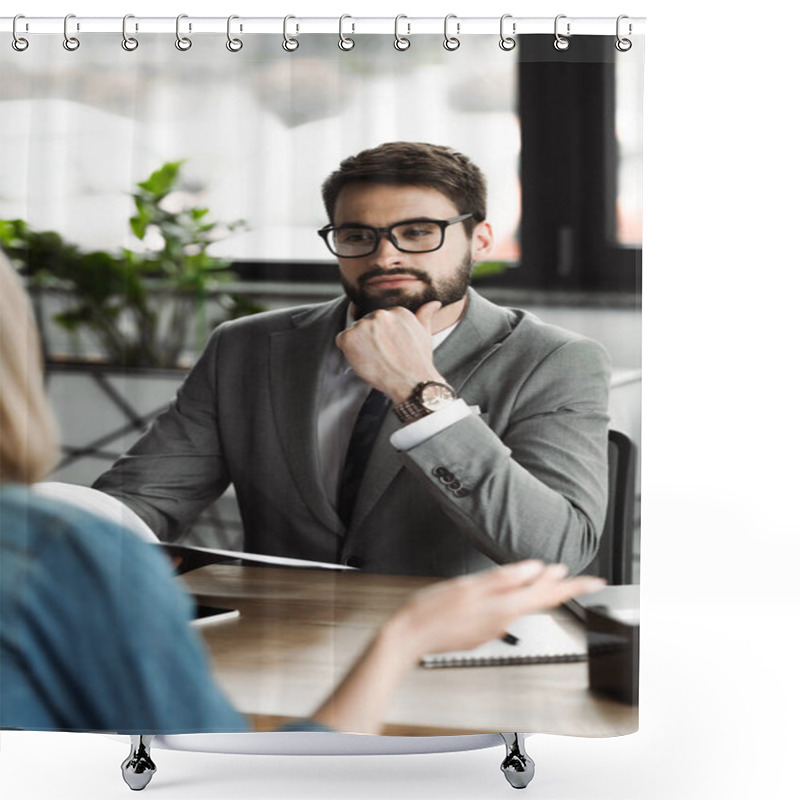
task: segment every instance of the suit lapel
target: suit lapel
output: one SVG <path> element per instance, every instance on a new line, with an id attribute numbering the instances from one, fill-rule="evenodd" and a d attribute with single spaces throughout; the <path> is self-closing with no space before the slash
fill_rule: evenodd
<path id="1" fill-rule="evenodd" d="M 317 425 L 321 379 L 326 359 L 336 335 L 342 327 L 347 300 L 341 299 L 316 308 L 301 310 L 293 317 L 294 327 L 271 334 L 270 382 L 278 431 L 287 463 L 295 484 L 310 509 L 325 526 L 342 533 L 343 527 L 336 512 L 327 501 L 322 488 L 321 469 L 318 456 Z"/>
<path id="2" fill-rule="evenodd" d="M 437 368 L 459 395 L 479 365 L 501 346 L 503 340 L 513 331 L 508 312 L 486 300 L 470 289 L 467 311 L 457 328 L 434 352 L 434 361 Z M 370 457 L 353 514 L 350 530 L 356 530 L 385 492 L 403 465 L 398 454 L 388 439 L 402 424 L 390 409 L 384 421 Z"/>
<path id="3" fill-rule="evenodd" d="M 467 311 L 457 328 L 434 353 L 434 361 L 437 368 L 459 395 L 476 369 L 501 346 L 503 341 L 513 330 L 510 312 L 491 303 L 470 289 Z"/>

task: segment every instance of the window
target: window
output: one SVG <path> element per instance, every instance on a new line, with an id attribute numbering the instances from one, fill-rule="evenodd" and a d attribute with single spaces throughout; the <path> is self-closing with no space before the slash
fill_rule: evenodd
<path id="1" fill-rule="evenodd" d="M 522 37 L 519 67 L 519 106 L 522 146 L 522 264 L 511 274 L 514 285 L 574 293 L 639 293 L 641 264 L 640 224 L 641 216 L 640 165 L 641 117 L 636 108 L 618 108 L 617 55 L 630 57 L 631 53 L 617 54 L 611 37 L 577 37 L 567 52 L 555 52 L 550 36 Z M 624 96 L 629 104 L 642 96 L 624 86 Z M 625 65 L 619 73 L 626 75 L 631 71 Z"/>
<path id="2" fill-rule="evenodd" d="M 318 186 L 344 156 L 387 140 L 404 139 L 447 143 L 469 154 L 489 177 L 489 214 L 498 242 L 492 258 L 508 265 L 481 284 L 549 292 L 635 294 L 639 291 L 641 252 L 641 52 L 616 53 L 612 37 L 575 37 L 567 52 L 555 52 L 551 36 L 519 36 L 514 52 L 501 51 L 494 36 L 465 37 L 459 51 L 445 52 L 438 36 L 415 38 L 413 56 L 395 51 L 388 36 L 363 36 L 354 51 L 341 53 L 335 36 L 308 36 L 300 53 L 285 54 L 276 36 L 252 38 L 244 58 L 234 59 L 215 41 L 197 39 L 191 51 L 177 53 L 172 35 L 158 35 L 133 55 L 122 50 L 117 35 L 96 34 L 92 39 L 93 59 L 76 59 L 61 48 L 56 36 L 38 43 L 37 59 L 22 58 L 10 49 L 1 53 L 0 111 L 3 115 L 0 218 L 22 217 L 38 229 L 53 229 L 85 248 L 141 247 L 128 230 L 131 186 L 166 161 L 184 159 L 187 188 L 219 220 L 246 219 L 248 231 L 215 244 L 216 254 L 240 262 L 240 273 L 250 278 L 309 283 L 336 282 L 331 257 L 314 231 L 326 222 Z"/>

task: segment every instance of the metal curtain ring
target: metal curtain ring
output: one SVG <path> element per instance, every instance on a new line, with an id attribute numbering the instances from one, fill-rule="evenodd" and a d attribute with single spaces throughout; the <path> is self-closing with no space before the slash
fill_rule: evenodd
<path id="1" fill-rule="evenodd" d="M 283 28 L 283 34 L 284 40 L 282 44 L 283 49 L 288 52 L 292 52 L 298 49 L 299 45 L 299 40 L 295 38 L 289 37 L 287 28 L 289 20 L 295 19 L 297 18 L 291 15 L 287 15 L 284 19 Z M 296 24 L 296 32 L 299 32 L 299 25 Z"/>
<path id="2" fill-rule="evenodd" d="M 513 50 L 516 45 L 515 39 L 505 35 L 504 28 L 505 20 L 511 18 L 512 14 L 505 14 L 501 16 L 500 25 L 500 39 L 499 46 L 502 50 L 507 51 Z M 512 22 L 512 33 L 516 34 L 516 24 Z"/>
<path id="3" fill-rule="evenodd" d="M 19 19 L 25 19 L 24 15 L 19 14 L 14 16 L 12 26 L 12 46 L 15 51 L 22 52 L 26 50 L 29 45 L 29 41 L 23 37 L 19 36 L 17 32 L 17 24 Z"/>
<path id="4" fill-rule="evenodd" d="M 410 39 L 399 36 L 399 21 L 402 19 L 407 19 L 407 15 L 400 15 L 396 16 L 395 20 L 394 33 L 395 37 L 394 46 L 398 51 L 406 51 L 411 45 Z M 407 23 L 407 35 L 410 35 L 410 23 Z"/>
<path id="5" fill-rule="evenodd" d="M 345 19 L 352 19 L 351 15 L 345 14 L 339 18 L 339 38 L 338 45 L 341 50 L 346 51 L 352 50 L 355 44 L 354 39 L 344 36 L 343 29 L 343 24 Z M 353 22 L 351 25 L 351 32 L 354 32 L 355 27 Z"/>
<path id="6" fill-rule="evenodd" d="M 616 39 L 615 46 L 618 51 L 622 52 L 626 52 L 630 50 L 632 46 L 632 43 L 630 39 L 622 37 L 620 32 L 621 28 L 621 20 L 630 18 L 626 15 L 621 15 L 617 18 L 616 25 Z M 628 24 L 628 35 L 632 35 L 632 26 L 630 22 Z"/>
<path id="7" fill-rule="evenodd" d="M 456 14 L 449 14 L 445 17 L 444 24 L 444 34 L 443 47 L 449 51 L 456 51 L 460 46 L 460 40 L 455 36 L 450 36 L 448 32 L 449 19 L 457 19 Z M 456 33 L 460 34 L 460 23 L 456 22 Z"/>
<path id="8" fill-rule="evenodd" d="M 127 34 L 127 23 L 129 19 L 133 19 L 135 15 L 128 14 L 123 17 L 122 28 L 122 38 L 121 47 L 126 51 L 131 52 L 137 49 L 139 45 L 138 39 Z M 136 27 L 138 31 L 138 25 Z"/>
<path id="9" fill-rule="evenodd" d="M 192 45 L 192 40 L 188 37 L 181 35 L 180 28 L 180 23 L 182 19 L 188 18 L 188 14 L 179 14 L 176 19 L 176 38 L 175 45 L 178 50 L 182 51 L 186 51 L 190 49 Z M 191 22 L 189 25 L 189 30 L 191 33 Z"/>
<path id="10" fill-rule="evenodd" d="M 554 44 L 555 49 L 562 51 L 569 49 L 570 43 L 569 38 L 571 25 L 567 21 L 567 36 L 562 36 L 558 30 L 559 20 L 568 18 L 564 14 L 560 14 L 555 17 L 554 28 L 554 33 L 555 37 Z"/>
<path id="11" fill-rule="evenodd" d="M 241 39 L 233 37 L 231 31 L 231 24 L 234 19 L 240 19 L 237 15 L 228 16 L 226 34 L 227 35 L 226 48 L 231 52 L 237 52 L 241 50 L 243 46 L 243 43 Z"/>
<path id="12" fill-rule="evenodd" d="M 75 18 L 76 14 L 67 14 L 64 19 L 64 36 L 63 47 L 69 51 L 74 51 L 78 49 L 80 45 L 80 41 L 75 37 L 69 35 L 68 28 L 68 23 L 71 18 Z M 79 30 L 79 26 L 77 26 L 76 30 Z"/>

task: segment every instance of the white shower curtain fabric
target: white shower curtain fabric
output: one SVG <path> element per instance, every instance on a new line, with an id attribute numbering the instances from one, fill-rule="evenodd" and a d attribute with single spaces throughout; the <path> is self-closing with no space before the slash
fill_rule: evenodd
<path id="1" fill-rule="evenodd" d="M 599 342 L 609 354 L 612 370 L 610 421 L 638 447 L 640 436 L 641 322 L 639 299 L 641 252 L 641 150 L 642 40 L 630 54 L 615 50 L 613 34 L 586 51 L 558 52 L 548 36 L 503 51 L 496 35 L 465 35 L 456 51 L 443 48 L 441 36 L 415 36 L 409 50 L 396 50 L 391 36 L 359 35 L 350 51 L 339 49 L 337 35 L 305 35 L 296 51 L 287 53 L 277 35 L 245 36 L 240 51 L 226 49 L 224 34 L 193 37 L 191 49 L 179 51 L 173 34 L 149 34 L 130 52 L 121 47 L 119 34 L 83 34 L 79 50 L 66 51 L 59 37 L 33 37 L 26 52 L 2 49 L 0 85 L 0 209 L 4 247 L 14 248 L 10 230 L 59 233 L 63 244 L 129 264 L 142 263 L 192 229 L 194 238 L 182 242 L 198 271 L 211 264 L 220 274 L 188 272 L 182 277 L 190 312 L 180 328 L 177 300 L 167 291 L 152 326 L 165 336 L 173 329 L 174 363 L 145 363 L 141 381 L 119 363 L 98 377 L 108 356 L 108 339 L 83 321 L 63 283 L 40 279 L 30 282 L 47 359 L 48 387 L 63 431 L 64 457 L 52 478 L 88 487 L 167 405 L 218 322 L 230 316 L 332 300 L 341 294 L 337 265 L 316 231 L 328 222 L 320 196 L 320 185 L 345 157 L 390 141 L 444 144 L 467 155 L 486 175 L 495 249 L 475 273 L 475 290 L 500 305 L 517 307 Z M 530 100 L 530 72 L 521 65 L 548 63 L 561 88 L 586 64 L 603 63 L 610 100 L 582 132 L 580 97 L 550 98 L 541 108 L 546 124 L 521 105 Z M 236 550 L 245 542 L 235 496 L 227 491 L 183 541 Z M 571 208 L 571 221 L 591 217 L 592 238 L 582 238 L 572 222 L 549 221 L 549 228 L 531 234 L 524 206 Z M 161 181 L 170 188 L 162 207 L 184 226 L 179 232 L 156 226 L 141 193 Z M 570 187 L 580 187 L 583 173 L 599 173 L 601 189 L 590 197 L 572 196 L 559 187 L 559 173 Z M 129 309 L 118 314 L 119 332 L 130 358 L 139 327 Z M 608 259 L 589 270 L 588 241 L 620 259 L 621 279 Z M 271 701 L 290 689 L 276 684 L 263 696 L 242 704 L 268 715 Z M 575 159 L 545 177 L 542 170 L 552 146 L 552 161 L 575 147 Z M 596 159 L 588 145 L 601 118 L 610 133 Z M 155 298 L 165 274 L 155 270 L 146 283 Z M 329 654 L 331 675 L 342 668 L 334 641 Z M 638 520 L 632 580 L 638 584 Z M 335 581 L 319 589 L 336 601 Z M 562 109 L 571 122 L 568 133 L 560 128 Z"/>

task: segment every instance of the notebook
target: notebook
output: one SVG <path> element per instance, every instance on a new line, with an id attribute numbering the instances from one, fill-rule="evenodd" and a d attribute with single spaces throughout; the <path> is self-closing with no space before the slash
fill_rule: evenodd
<path id="1" fill-rule="evenodd" d="M 557 619 L 548 614 L 536 614 L 523 617 L 513 623 L 507 630 L 518 639 L 518 644 L 512 645 L 500 639 L 495 639 L 471 650 L 455 651 L 425 655 L 420 663 L 427 668 L 540 663 L 582 661 L 587 659 L 587 649 L 585 632 L 578 621 L 566 617 Z"/>
<path id="2" fill-rule="evenodd" d="M 586 623 L 588 609 L 601 613 L 619 622 L 630 625 L 639 625 L 640 585 L 614 585 L 604 587 L 598 591 L 571 599 L 563 605 L 580 620 Z"/>

